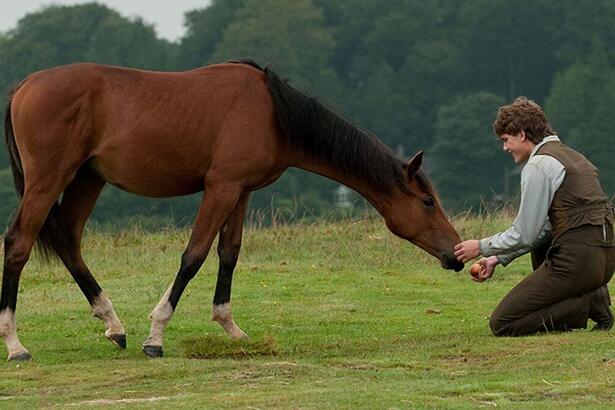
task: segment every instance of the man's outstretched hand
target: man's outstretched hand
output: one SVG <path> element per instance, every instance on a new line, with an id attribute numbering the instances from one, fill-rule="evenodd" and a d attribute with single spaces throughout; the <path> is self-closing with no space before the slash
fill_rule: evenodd
<path id="1" fill-rule="evenodd" d="M 491 257 L 483 258 L 478 261 L 482 268 L 477 276 L 471 275 L 472 279 L 476 282 L 483 282 L 488 279 L 492 277 L 496 267 L 499 262 L 496 256 L 489 256 Z"/>
<path id="2" fill-rule="evenodd" d="M 458 261 L 465 263 L 470 260 L 475 258 L 480 255 L 480 248 L 478 240 L 467 240 L 456 245 L 454 249 L 454 254 Z"/>

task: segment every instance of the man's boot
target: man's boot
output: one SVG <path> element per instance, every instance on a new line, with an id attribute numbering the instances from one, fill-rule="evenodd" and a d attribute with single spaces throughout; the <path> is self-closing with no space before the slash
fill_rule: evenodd
<path id="1" fill-rule="evenodd" d="M 590 298 L 589 318 L 597 323 L 592 330 L 609 330 L 613 327 L 614 321 L 614 316 L 609 307 L 611 303 L 607 285 L 604 285 L 592 292 Z"/>

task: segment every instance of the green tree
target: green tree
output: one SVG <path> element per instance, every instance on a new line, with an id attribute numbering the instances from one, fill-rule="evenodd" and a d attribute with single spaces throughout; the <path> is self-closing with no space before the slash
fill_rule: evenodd
<path id="1" fill-rule="evenodd" d="M 144 24 L 140 19 L 129 20 L 103 5 L 94 2 L 81 5 L 71 6 L 50 6 L 38 12 L 29 14 L 20 20 L 16 28 L 10 31 L 0 43 L 0 86 L 3 90 L 24 78 L 28 74 L 41 69 L 59 65 L 93 60 L 110 64 L 115 63 L 137 68 L 165 68 L 172 59 L 167 54 L 172 48 L 168 42 L 157 39 L 153 28 Z"/>
<path id="2" fill-rule="evenodd" d="M 578 60 L 587 60 L 594 52 L 595 44 L 597 40 L 603 44 L 615 44 L 615 33 L 613 29 L 615 22 L 615 2 L 608 0 L 594 0 L 589 3 L 572 0 L 561 0 L 559 5 L 565 12 L 556 32 L 557 43 L 556 54 L 558 60 L 565 66 L 570 66 Z M 615 51 L 611 46 L 604 50 L 611 64 L 615 64 Z"/>
<path id="3" fill-rule="evenodd" d="M 526 95 L 538 101 L 543 101 L 548 93 L 552 76 L 563 67 L 556 57 L 561 46 L 562 23 L 565 19 L 566 9 L 558 2 L 551 0 L 522 0 L 514 2 L 506 0 L 472 0 L 463 2 L 457 17 L 459 23 L 457 32 L 455 36 L 460 45 L 459 52 L 460 58 L 458 67 L 463 82 L 459 87 L 471 92 L 483 90 L 504 96 L 506 100 L 511 100 L 519 95 Z"/>
<path id="4" fill-rule="evenodd" d="M 138 222 L 141 226 L 157 228 L 161 226 L 183 226 L 192 224 L 202 198 L 202 193 L 176 198 L 146 198 L 123 191 L 110 185 L 106 185 L 89 220 L 102 225 L 110 222 L 114 225 L 122 226 L 131 222 Z"/>
<path id="5" fill-rule="evenodd" d="M 608 49 L 601 40 L 595 39 L 592 48 L 592 53 L 582 60 L 577 61 L 562 73 L 557 75 L 546 104 L 546 110 L 551 122 L 564 142 L 577 149 L 599 168 L 603 186 L 609 195 L 615 194 L 615 147 L 612 143 L 612 128 L 615 124 L 611 111 L 615 103 L 615 66 L 609 64 Z"/>
<path id="6" fill-rule="evenodd" d="M 288 221 L 304 218 L 310 219 L 323 216 L 329 213 L 334 207 L 334 191 L 339 185 L 338 183 L 318 175 L 297 169 L 288 169 L 277 182 L 267 187 L 254 193 L 251 200 L 251 208 L 262 215 L 261 221 L 267 223 L 273 222 L 271 213 L 281 209 L 280 219 Z"/>
<path id="7" fill-rule="evenodd" d="M 407 89 L 406 85 L 401 83 L 398 73 L 392 67 L 385 63 L 381 63 L 373 68 L 365 78 L 361 86 L 352 93 L 353 97 L 348 103 L 347 109 L 362 127 L 370 130 L 388 145 L 394 148 L 402 146 L 408 149 L 412 152 L 416 151 L 417 143 L 417 131 L 412 127 L 414 123 L 413 119 L 419 118 L 421 114 L 412 103 L 413 96 L 409 93 L 400 92 L 400 88 Z"/>
<path id="8" fill-rule="evenodd" d="M 246 0 L 244 7 L 237 11 L 234 21 L 228 25 L 210 61 L 217 62 L 250 57 L 263 64 L 272 64 L 275 69 L 285 76 L 292 78 L 301 86 L 312 90 L 328 92 L 329 88 L 336 85 L 328 82 L 325 84 L 319 83 L 324 73 L 326 78 L 332 78 L 334 73 L 327 73 L 329 61 L 335 47 L 335 40 L 324 24 L 324 19 L 320 10 L 309 0 L 297 0 L 280 7 L 280 2 L 276 0 Z"/>
<path id="9" fill-rule="evenodd" d="M 370 32 L 373 26 L 382 15 L 386 15 L 395 1 L 381 2 L 370 0 L 341 0 L 337 1 L 313 0 L 314 4 L 321 9 L 327 27 L 335 39 L 335 48 L 329 60 L 329 66 L 338 80 L 339 86 L 335 95 L 329 94 L 336 103 L 342 107 L 342 111 L 366 128 L 365 114 L 354 106 L 357 98 L 362 99 L 360 87 L 366 78 L 364 67 L 373 63 L 379 66 L 391 64 L 381 61 L 368 61 L 363 56 L 366 33 Z M 362 63 L 356 64 L 357 60 Z"/>
<path id="10" fill-rule="evenodd" d="M 488 137 L 497 106 L 521 94 L 545 103 L 547 114 L 565 142 L 585 153 L 600 169 L 603 183 L 611 195 L 615 190 L 614 152 L 609 141 L 612 124 L 615 52 L 609 45 L 615 42 L 615 2 L 608 0 L 581 2 L 573 0 L 459 0 L 393 0 L 384 2 L 373 0 L 212 0 L 207 7 L 186 13 L 186 35 L 177 45 L 157 38 L 153 28 L 138 19 L 128 19 L 96 2 L 77 6 L 52 6 L 27 16 L 13 30 L 0 35 L 0 91 L 4 91 L 31 72 L 51 66 L 85 60 L 143 68 L 162 69 L 191 68 L 213 62 L 250 57 L 290 78 L 297 87 L 320 99 L 362 128 L 368 129 L 393 148 L 402 145 L 408 155 L 427 149 L 426 163 L 448 203 L 473 204 L 506 191 L 504 177 L 513 167 L 510 161 Z M 281 204 L 294 212 L 321 215 L 331 209 L 336 182 L 293 169 L 272 186 L 254 195 L 253 205 L 262 209 Z M 114 189 L 106 189 L 92 218 L 99 221 L 129 219 L 142 212 L 152 219 L 190 221 L 199 200 L 199 195 L 180 200 L 146 201 Z M 5 195 L 12 195 L 12 185 L 0 187 L 0 203 L 6 204 Z M 8 164 L 5 150 L 1 150 L 0 168 Z"/>
<path id="11" fill-rule="evenodd" d="M 347 0 L 343 16 L 336 19 L 343 21 L 337 29 L 341 50 L 337 51 L 334 62 L 341 78 L 345 79 L 350 98 L 346 97 L 346 103 L 350 108 L 351 117 L 359 120 L 360 124 L 371 130 L 391 146 L 403 145 L 408 153 L 427 147 L 431 142 L 437 107 L 444 101 L 453 97 L 456 84 L 456 72 L 457 52 L 451 41 L 454 14 L 457 6 L 451 2 L 402 0 L 380 3 L 367 0 Z M 347 70 L 346 76 L 340 73 Z"/>
<path id="12" fill-rule="evenodd" d="M 591 54 L 575 62 L 569 67 L 556 75 L 550 92 L 545 104 L 545 108 L 548 114 L 550 121 L 558 132 L 565 137 L 570 137 L 574 129 L 586 128 L 593 116 L 596 104 L 596 97 L 602 94 L 608 81 L 612 68 L 608 61 L 606 48 L 601 40 L 595 39 L 591 48 Z"/>
<path id="13" fill-rule="evenodd" d="M 115 13 L 111 13 L 104 19 L 99 24 L 89 40 L 89 44 L 83 55 L 84 60 L 88 61 L 114 65 L 161 70 L 167 70 L 176 68 L 176 58 L 175 54 L 177 46 L 157 37 L 153 26 L 145 25 L 141 19 L 129 20 Z"/>
<path id="14" fill-rule="evenodd" d="M 14 84 L 24 78 L 27 74 L 45 68 L 84 60 L 84 54 L 89 48 L 91 38 L 101 23 L 111 15 L 116 13 L 104 6 L 94 3 L 89 3 L 78 6 L 51 6 L 35 13 L 28 14 L 19 21 L 16 28 L 8 32 L 6 40 L 1 43 L 0 54 L 0 77 L 3 82 L 3 88 L 10 84 Z"/>
<path id="15" fill-rule="evenodd" d="M 592 119 L 589 123 L 586 129 L 577 129 L 573 131 L 572 137 L 574 146 L 587 156 L 589 160 L 596 165 L 600 172 L 600 178 L 603 188 L 608 196 L 615 197 L 615 146 L 613 143 L 613 131 L 615 128 L 615 118 L 612 113 L 613 107 L 615 107 L 615 70 L 613 70 L 605 84 L 609 91 L 597 96 L 595 108 Z"/>
<path id="16" fill-rule="evenodd" d="M 502 150 L 498 140 L 493 134 L 491 126 L 496 116 L 498 107 L 504 104 L 503 98 L 487 92 L 479 92 L 471 95 L 457 97 L 450 103 L 443 106 L 438 110 L 434 141 L 426 156 L 432 177 L 445 202 L 450 206 L 465 209 L 468 205 L 477 206 L 482 202 L 502 198 L 505 186 L 505 180 L 514 166 Z"/>
<path id="17" fill-rule="evenodd" d="M 230 23 L 234 21 L 235 13 L 245 4 L 246 0 L 213 0 L 206 8 L 189 11 L 185 15 L 186 34 L 181 40 L 179 55 L 179 63 L 182 67 L 187 69 L 201 66 L 212 60 L 212 55 L 223 36 L 224 31 Z"/>

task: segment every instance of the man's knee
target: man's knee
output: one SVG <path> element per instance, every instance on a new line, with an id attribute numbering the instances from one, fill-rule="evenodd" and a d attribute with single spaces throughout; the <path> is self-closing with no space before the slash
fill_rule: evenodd
<path id="1" fill-rule="evenodd" d="M 489 320 L 489 326 L 493 335 L 496 336 L 506 336 L 506 330 L 510 322 L 503 319 L 502 316 L 498 315 L 497 312 L 493 312 Z"/>

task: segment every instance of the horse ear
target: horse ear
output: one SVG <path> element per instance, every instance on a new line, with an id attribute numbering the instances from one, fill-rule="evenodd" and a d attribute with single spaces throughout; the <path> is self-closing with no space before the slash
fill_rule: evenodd
<path id="1" fill-rule="evenodd" d="M 419 151 L 413 156 L 408 165 L 406 170 L 407 174 L 408 180 L 411 180 L 414 176 L 416 172 L 420 169 L 422 163 L 423 155 L 423 151 Z"/>

